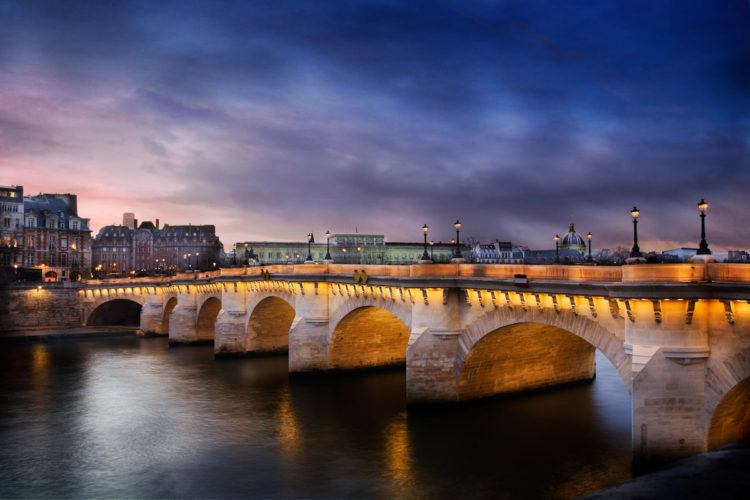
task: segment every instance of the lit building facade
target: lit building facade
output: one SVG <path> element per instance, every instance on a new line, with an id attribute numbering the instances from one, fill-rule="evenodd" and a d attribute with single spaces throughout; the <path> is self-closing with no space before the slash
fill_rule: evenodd
<path id="1" fill-rule="evenodd" d="M 384 235 L 351 233 L 341 234 L 332 234 L 330 238 L 330 255 L 333 262 L 341 264 L 386 264 L 397 265 L 418 263 L 424 253 L 424 243 L 386 242 Z M 243 265 L 302 264 L 308 259 L 308 242 L 248 242 L 235 243 L 235 264 Z M 452 244 L 437 243 L 428 246 L 427 251 L 434 262 L 450 262 L 454 248 Z M 329 248 L 325 242 L 311 242 L 309 247 L 312 260 L 322 264 Z"/>
<path id="2" fill-rule="evenodd" d="M 132 275 L 146 273 L 173 273 L 178 271 L 201 270 L 211 270 L 221 267 L 222 244 L 215 233 L 215 225 L 180 225 L 160 227 L 158 218 L 155 223 L 147 220 L 139 225 L 131 213 L 125 213 L 122 225 L 110 225 L 102 227 L 92 242 L 93 269 L 97 276 L 116 275 Z"/>
<path id="3" fill-rule="evenodd" d="M 522 249 L 517 247 L 513 247 L 512 242 L 504 242 L 496 241 L 491 244 L 477 244 L 473 247 L 471 255 L 471 262 L 475 263 L 504 264 L 519 264 L 524 262 L 524 253 Z"/>
<path id="4" fill-rule="evenodd" d="M 6 277 L 11 275 L 18 279 L 27 276 L 38 277 L 47 281 L 76 281 L 90 274 L 91 260 L 89 219 L 77 216 L 77 196 L 72 194 L 41 194 L 34 196 L 23 196 L 23 186 L 0 187 L 0 202 L 2 206 L 0 216 L 0 267 Z"/>

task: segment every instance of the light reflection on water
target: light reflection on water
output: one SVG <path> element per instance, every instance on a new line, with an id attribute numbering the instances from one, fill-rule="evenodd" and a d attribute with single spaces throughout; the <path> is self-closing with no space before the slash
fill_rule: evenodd
<path id="1" fill-rule="evenodd" d="M 166 339 L 110 338 L 45 344 L 5 344 L 0 355 L 0 405 L 0 497 L 100 497 L 104 498 L 249 497 L 399 497 L 572 498 L 621 481 L 630 477 L 630 406 L 627 390 L 612 366 L 597 352 L 598 377 L 593 384 L 542 393 L 483 401 L 459 406 L 406 411 L 404 371 L 330 377 L 288 378 L 286 358 L 214 359 L 211 346 L 169 348 Z"/>

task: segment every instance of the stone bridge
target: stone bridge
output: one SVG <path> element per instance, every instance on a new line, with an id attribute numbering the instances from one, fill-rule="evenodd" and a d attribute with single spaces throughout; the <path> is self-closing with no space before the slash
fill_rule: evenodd
<path id="1" fill-rule="evenodd" d="M 592 379 L 595 375 L 595 350 L 601 351 L 617 370 L 632 401 L 633 450 L 636 463 L 656 463 L 705 451 L 750 435 L 750 265 L 700 263 L 614 267 L 574 266 L 468 265 L 459 264 L 400 266 L 301 265 L 234 269 L 174 277 L 167 281 L 125 280 L 87 283 L 79 293 L 82 321 L 95 323 L 127 303 L 141 304 L 140 327 L 146 333 L 168 335 L 171 344 L 212 342 L 216 356 L 263 354 L 288 350 L 290 373 L 359 369 L 400 364 L 406 365 L 407 399 L 410 404 L 459 401 Z"/>

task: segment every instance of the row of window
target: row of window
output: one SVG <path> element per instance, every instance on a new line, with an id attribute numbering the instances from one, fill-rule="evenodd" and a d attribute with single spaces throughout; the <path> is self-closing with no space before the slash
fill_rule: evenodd
<path id="1" fill-rule="evenodd" d="M 20 204 L 2 204 L 2 211 L 5 212 L 14 212 L 18 213 L 19 211 Z"/>
<path id="2" fill-rule="evenodd" d="M 31 216 L 26 218 L 25 226 L 30 228 L 35 227 L 53 229 L 67 229 L 64 221 L 55 222 L 55 220 L 50 218 L 46 220 L 46 223 L 44 223 L 35 216 Z M 70 220 L 70 230 L 79 230 L 81 227 L 78 220 Z M 18 222 L 15 226 L 18 227 Z"/>

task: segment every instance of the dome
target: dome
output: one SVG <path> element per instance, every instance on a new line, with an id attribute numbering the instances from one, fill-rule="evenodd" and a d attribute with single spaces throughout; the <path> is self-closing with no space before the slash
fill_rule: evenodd
<path id="1" fill-rule="evenodd" d="M 585 254 L 585 246 L 586 248 L 585 240 L 579 235 L 575 231 L 574 224 L 570 223 L 568 232 L 561 240 L 561 249 L 571 249 L 576 250 L 582 254 Z"/>

